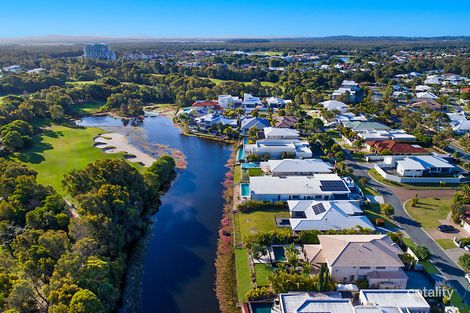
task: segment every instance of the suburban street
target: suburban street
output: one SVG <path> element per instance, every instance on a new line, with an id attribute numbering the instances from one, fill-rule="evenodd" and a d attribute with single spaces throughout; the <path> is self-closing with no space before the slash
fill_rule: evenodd
<path id="1" fill-rule="evenodd" d="M 385 186 L 370 178 L 368 185 L 378 192 L 383 196 L 385 203 L 389 203 L 394 207 L 395 211 L 394 219 L 403 231 L 418 245 L 424 245 L 428 247 L 432 255 L 431 261 L 441 272 L 449 285 L 455 289 L 463 299 L 465 294 L 465 304 L 470 304 L 470 295 L 466 293 L 466 288 L 470 287 L 465 277 L 465 272 L 459 266 L 455 264 L 430 236 L 421 228 L 420 224 L 412 219 L 405 210 L 402 202 L 398 196 L 392 190 L 392 188 Z M 354 174 L 358 177 L 370 177 L 368 174 L 369 167 L 360 164 L 353 159 L 348 151 L 345 151 L 346 157 L 346 165 L 354 169 Z"/>

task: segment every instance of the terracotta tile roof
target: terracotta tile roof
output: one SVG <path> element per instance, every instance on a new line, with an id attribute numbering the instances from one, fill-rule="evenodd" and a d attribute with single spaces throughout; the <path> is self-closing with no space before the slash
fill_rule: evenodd
<path id="1" fill-rule="evenodd" d="M 393 140 L 385 140 L 383 141 L 367 141 L 366 144 L 371 147 L 374 148 L 377 153 L 381 153 L 382 151 L 387 150 L 394 154 L 427 154 L 428 152 L 427 150 L 419 146 L 406 143 L 397 142 Z"/>
<path id="2" fill-rule="evenodd" d="M 197 101 L 192 104 L 193 107 L 212 107 L 217 109 L 221 108 L 218 101 L 210 100 L 205 100 L 203 101 Z"/>

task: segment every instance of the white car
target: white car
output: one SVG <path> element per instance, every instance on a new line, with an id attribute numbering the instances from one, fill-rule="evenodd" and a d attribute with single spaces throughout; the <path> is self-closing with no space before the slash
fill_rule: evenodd
<path id="1" fill-rule="evenodd" d="M 466 279 L 469 284 L 470 284 L 470 273 L 467 273 L 465 276 Z"/>

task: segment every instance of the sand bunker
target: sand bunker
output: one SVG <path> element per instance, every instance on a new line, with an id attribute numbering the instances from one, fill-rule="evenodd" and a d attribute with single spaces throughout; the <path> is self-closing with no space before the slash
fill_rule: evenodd
<path id="1" fill-rule="evenodd" d="M 152 156 L 139 150 L 139 149 L 130 144 L 127 136 L 119 133 L 108 133 L 97 137 L 94 139 L 95 143 L 95 147 L 102 149 L 106 153 L 126 153 L 125 158 L 131 162 L 135 162 L 147 167 L 151 165 L 156 159 Z"/>

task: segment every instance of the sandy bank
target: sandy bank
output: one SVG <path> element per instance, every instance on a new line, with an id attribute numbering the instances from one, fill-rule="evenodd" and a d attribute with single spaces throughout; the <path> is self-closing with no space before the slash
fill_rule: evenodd
<path id="1" fill-rule="evenodd" d="M 108 133 L 97 137 L 94 139 L 96 147 L 104 150 L 105 153 L 126 153 L 125 157 L 128 161 L 132 162 L 136 162 L 148 167 L 157 159 L 152 156 L 139 150 L 139 149 L 130 144 L 127 136 L 119 133 Z"/>

